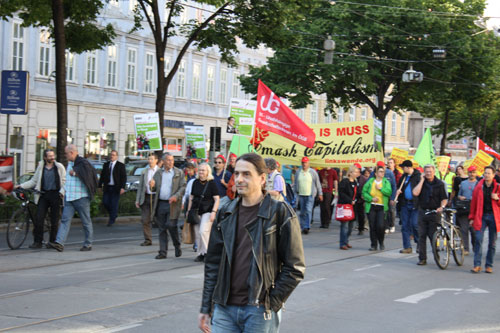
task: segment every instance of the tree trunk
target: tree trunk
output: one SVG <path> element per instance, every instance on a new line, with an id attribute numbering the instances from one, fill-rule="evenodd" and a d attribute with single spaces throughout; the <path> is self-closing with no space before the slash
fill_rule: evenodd
<path id="1" fill-rule="evenodd" d="M 157 81 L 158 82 L 156 100 L 155 110 L 158 114 L 159 117 L 160 129 L 162 144 L 164 144 L 163 139 L 164 141 L 164 113 L 166 97 L 167 88 L 168 88 L 167 82 L 164 71 L 164 65 L 165 67 L 164 59 L 164 55 L 158 54 L 160 52 L 164 53 L 164 49 L 163 51 L 157 51 Z"/>
<path id="2" fill-rule="evenodd" d="M 442 134 L 442 138 L 440 146 L 440 155 L 443 156 L 447 153 L 445 152 L 446 148 L 446 143 L 449 126 L 449 115 L 451 111 L 452 110 L 446 109 L 448 110 L 445 110 L 443 122 L 442 121 L 443 127 Z"/>
<path id="3" fill-rule="evenodd" d="M 64 28 L 64 15 L 63 0 L 52 0 L 52 12 L 54 24 L 55 51 L 56 77 L 56 92 L 57 114 L 57 159 L 66 166 L 67 161 L 64 152 L 67 142 L 67 129 L 68 125 L 67 110 L 66 77 L 65 58 L 66 44 Z"/>

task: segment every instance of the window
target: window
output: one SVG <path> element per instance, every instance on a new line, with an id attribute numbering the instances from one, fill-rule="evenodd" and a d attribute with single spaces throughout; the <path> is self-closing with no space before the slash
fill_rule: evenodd
<path id="1" fill-rule="evenodd" d="M 405 123 L 406 118 L 404 114 L 402 115 L 401 116 L 401 126 L 400 131 L 401 129 L 400 135 L 401 137 L 405 137 L 406 136 Z"/>
<path id="2" fill-rule="evenodd" d="M 355 117 L 356 119 L 356 109 L 355 107 L 351 107 L 349 114 L 349 121 L 352 122 L 356 120 Z"/>
<path id="3" fill-rule="evenodd" d="M 166 144 L 166 148 L 167 152 L 182 152 L 182 139 L 176 138 L 169 138 L 165 139 Z"/>
<path id="4" fill-rule="evenodd" d="M 192 99 L 197 100 L 201 99 L 200 98 L 200 90 L 201 70 L 201 64 L 199 63 L 193 63 L 192 87 Z"/>
<path id="5" fill-rule="evenodd" d="M 177 73 L 177 97 L 181 98 L 185 98 L 185 90 L 186 78 L 185 80 L 186 74 L 186 64 L 184 60 L 182 60 L 179 65 Z"/>
<path id="6" fill-rule="evenodd" d="M 224 104 L 226 103 L 226 99 L 227 81 L 227 69 L 222 69 L 220 73 L 220 101 L 218 101 L 222 104 Z"/>
<path id="7" fill-rule="evenodd" d="M 99 155 L 104 156 L 109 156 L 112 150 L 116 150 L 116 144 L 115 137 L 114 133 L 102 132 L 87 132 L 85 140 L 84 157 L 90 159 L 97 160 L 99 159 Z"/>
<path id="8" fill-rule="evenodd" d="M 56 147 L 57 137 L 57 129 L 48 129 L 38 128 L 38 134 L 36 137 L 36 144 L 35 161 L 39 161 L 43 159 L 43 150 L 47 149 L 51 149 L 56 150 L 57 146 Z M 73 141 L 72 134 L 72 130 L 68 129 L 67 134 L 67 143 L 72 145 Z M 17 135 L 13 135 L 12 138 L 17 137 Z"/>
<path id="9" fill-rule="evenodd" d="M 168 75 L 170 71 L 171 58 L 169 56 L 165 56 L 164 60 L 165 64 L 164 71 L 165 69 L 165 77 L 168 76 Z M 167 93 L 166 91 L 167 96 L 172 96 L 170 87 L 171 85 L 170 83 L 169 86 L 167 88 Z"/>
<path id="10" fill-rule="evenodd" d="M 341 106 L 338 110 L 337 114 L 338 118 L 338 122 L 344 122 L 344 108 L 342 107 Z"/>
<path id="11" fill-rule="evenodd" d="M 135 134 L 128 134 L 127 137 L 127 139 L 125 143 L 125 156 L 136 156 L 138 155 L 137 148 L 137 143 Z"/>
<path id="12" fill-rule="evenodd" d="M 67 50 L 65 54 L 66 64 L 66 81 L 75 81 L 75 54 L 68 51 Z"/>
<path id="13" fill-rule="evenodd" d="M 329 113 L 326 115 L 325 116 L 325 123 L 331 123 L 332 121 L 332 116 L 330 111 L 326 111 Z"/>
<path id="14" fill-rule="evenodd" d="M 50 69 L 50 56 L 51 50 L 50 39 L 50 35 L 49 31 L 45 30 L 40 30 L 40 35 L 39 63 L 38 74 L 41 76 L 47 77 L 51 74 Z"/>
<path id="15" fill-rule="evenodd" d="M 20 23 L 13 23 L 12 54 L 12 70 L 23 70 L 24 50 L 24 29 Z"/>
<path id="16" fill-rule="evenodd" d="M 206 101 L 209 102 L 214 102 L 214 95 L 215 75 L 215 67 L 209 65 L 207 68 L 207 92 Z"/>
<path id="17" fill-rule="evenodd" d="M 154 57 L 153 53 L 146 53 L 145 77 L 144 92 L 147 93 L 153 93 L 154 71 Z"/>
<path id="18" fill-rule="evenodd" d="M 232 98 L 237 98 L 239 97 L 240 87 L 239 77 L 239 73 L 235 72 L 233 72 L 232 89 Z"/>
<path id="19" fill-rule="evenodd" d="M 297 116 L 303 121 L 304 121 L 305 115 L 305 111 L 304 109 L 301 109 L 297 110 Z"/>
<path id="20" fill-rule="evenodd" d="M 97 58 L 96 51 L 92 51 L 87 53 L 87 57 L 86 76 L 86 83 L 89 84 L 93 85 L 97 84 Z"/>
<path id="21" fill-rule="evenodd" d="M 361 120 L 366 120 L 367 118 L 367 109 L 368 108 L 364 107 L 361 110 Z"/>
<path id="22" fill-rule="evenodd" d="M 310 123 L 313 124 L 317 124 L 318 120 L 318 102 L 316 101 L 314 101 L 311 108 L 310 119 Z"/>
<path id="23" fill-rule="evenodd" d="M 398 114 L 394 113 L 392 115 L 391 133 L 392 136 L 395 136 L 396 134 L 396 125 L 397 115 Z"/>
<path id="24" fill-rule="evenodd" d="M 136 57 L 137 51 L 134 49 L 129 48 L 127 51 L 127 82 L 126 89 L 129 90 L 136 90 L 136 61 L 137 61 Z"/>
<path id="25" fill-rule="evenodd" d="M 109 46 L 107 52 L 107 86 L 110 87 L 115 88 L 117 85 L 117 49 L 115 45 L 111 46 Z"/>
<path id="26" fill-rule="evenodd" d="M 196 19 L 198 23 L 202 23 L 203 21 L 203 9 L 196 9 Z"/>

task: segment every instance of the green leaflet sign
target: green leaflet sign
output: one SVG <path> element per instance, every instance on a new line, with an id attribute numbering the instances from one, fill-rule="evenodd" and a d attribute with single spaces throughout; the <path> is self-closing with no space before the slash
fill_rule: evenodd
<path id="1" fill-rule="evenodd" d="M 382 122 L 379 120 L 374 118 L 373 120 L 374 122 L 374 136 L 375 146 L 377 147 L 378 151 L 381 151 L 382 153 Z"/>
<path id="2" fill-rule="evenodd" d="M 186 145 L 187 157 L 196 158 L 206 158 L 206 141 L 204 131 L 204 126 L 184 126 L 186 138 Z"/>
<path id="3" fill-rule="evenodd" d="M 232 120 L 228 120 L 226 132 L 228 133 L 244 135 L 244 136 L 251 137 L 253 136 L 254 126 L 255 113 L 256 109 L 256 101 L 250 100 L 235 99 L 231 99 L 229 114 L 229 117 L 235 118 L 233 123 Z"/>
<path id="4" fill-rule="evenodd" d="M 134 124 L 138 151 L 147 151 L 162 150 L 161 133 L 160 134 L 159 118 L 157 113 L 152 113 L 150 114 L 138 114 L 134 115 Z"/>

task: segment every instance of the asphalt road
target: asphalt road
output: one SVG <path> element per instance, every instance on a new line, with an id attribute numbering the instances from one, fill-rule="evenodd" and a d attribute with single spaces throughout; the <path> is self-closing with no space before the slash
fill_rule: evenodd
<path id="1" fill-rule="evenodd" d="M 6 248 L 4 231 L 0 235 L 0 332 L 197 332 L 197 321 L 203 278 L 203 265 L 193 261 L 195 255 L 190 246 L 183 246 L 183 256 L 175 259 L 171 250 L 167 260 L 155 260 L 157 241 L 153 247 L 139 247 L 142 237 L 141 226 L 137 224 L 120 224 L 108 229 L 103 225 L 95 225 L 95 240 L 92 252 L 78 252 L 83 236 L 80 225 L 73 225 L 65 252 L 59 253 L 53 250 L 30 250 L 26 248 L 31 239 L 25 243 L 25 248 L 13 251 Z M 464 267 L 458 267 L 452 262 L 446 271 L 440 270 L 433 261 L 430 252 L 427 266 L 417 266 L 416 254 L 400 255 L 401 232 L 388 235 L 385 252 L 368 252 L 369 236 L 352 235 L 351 242 L 353 249 L 341 252 L 338 247 L 339 231 L 338 224 L 327 230 L 320 229 L 316 221 L 309 235 L 303 235 L 307 266 L 306 278 L 292 294 L 282 314 L 281 332 L 500 332 L 500 269 L 493 274 L 471 274 L 472 256 L 466 257 Z"/>

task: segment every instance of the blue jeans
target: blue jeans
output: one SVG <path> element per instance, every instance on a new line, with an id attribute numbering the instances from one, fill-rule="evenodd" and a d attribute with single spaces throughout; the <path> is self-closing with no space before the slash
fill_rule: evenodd
<path id="1" fill-rule="evenodd" d="M 349 242 L 349 238 L 352 232 L 354 224 L 356 220 L 357 219 L 353 219 L 353 220 L 345 222 L 340 222 L 340 247 L 345 246 L 347 246 Z"/>
<path id="2" fill-rule="evenodd" d="M 413 247 L 411 245 L 410 236 L 413 235 L 415 244 L 418 244 L 418 209 L 415 209 L 412 204 L 406 204 L 401 207 L 400 215 L 402 226 L 402 232 L 403 248 L 406 249 Z"/>
<path id="3" fill-rule="evenodd" d="M 118 208 L 120 196 L 120 192 L 116 192 L 115 186 L 107 186 L 106 191 L 104 191 L 103 196 L 103 204 L 106 210 L 108 211 L 109 215 L 109 219 L 108 224 L 112 225 L 115 221 L 118 213 Z"/>
<path id="4" fill-rule="evenodd" d="M 271 310 L 271 317 L 268 321 L 264 319 L 265 310 L 264 306 L 253 306 L 249 305 L 243 306 L 228 305 L 224 306 L 217 304 L 215 304 L 212 320 L 212 325 L 211 329 L 212 333 L 224 333 L 229 332 L 233 333 L 238 332 L 247 333 L 267 333 L 279 332 L 279 326 L 281 319 L 281 310 L 276 313 Z"/>
<path id="5" fill-rule="evenodd" d="M 78 213 L 82 222 L 83 227 L 85 235 L 85 240 L 83 246 L 91 246 L 93 239 L 93 230 L 92 221 L 90 215 L 90 200 L 88 197 L 84 197 L 73 201 L 65 201 L 62 216 L 61 222 L 56 239 L 56 242 L 62 245 L 65 243 L 70 229 L 72 219 L 76 210 Z"/>
<path id="6" fill-rule="evenodd" d="M 313 208 L 314 200 L 313 196 L 301 196 L 303 195 L 299 196 L 300 209 L 300 213 L 299 215 L 301 230 L 308 229 L 310 229 L 310 224 L 312 217 L 312 212 Z"/>
<path id="7" fill-rule="evenodd" d="M 496 225 L 495 219 L 493 214 L 483 214 L 482 221 L 482 225 L 481 230 L 475 231 L 476 235 L 476 239 L 474 245 L 474 267 L 481 267 L 482 249 L 482 245 L 485 229 L 488 228 L 488 235 L 489 241 L 485 267 L 493 267 L 493 260 L 495 255 L 497 234 Z"/>

